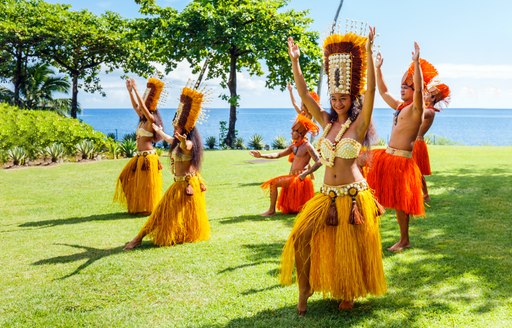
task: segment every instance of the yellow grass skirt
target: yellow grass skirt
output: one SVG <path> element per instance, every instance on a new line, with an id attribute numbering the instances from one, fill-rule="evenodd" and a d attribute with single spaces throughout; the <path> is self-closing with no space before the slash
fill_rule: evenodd
<path id="1" fill-rule="evenodd" d="M 202 241 L 210 239 L 210 227 L 206 211 L 205 195 L 200 186 L 201 180 L 200 176 L 191 176 L 189 181 L 178 181 L 173 183 L 166 192 L 157 206 L 139 233 L 139 237 L 147 235 L 152 239 L 153 243 L 159 246 L 170 246 L 181 243 Z M 193 189 L 193 195 L 186 195 L 186 188 L 189 183 Z"/>
<path id="2" fill-rule="evenodd" d="M 350 196 L 336 196 L 336 205 L 338 216 L 338 226 L 327 226 L 326 221 L 331 200 L 329 196 L 318 192 L 304 207 L 297 217 L 295 224 L 282 253 L 281 262 L 280 282 L 284 285 L 291 284 L 295 258 L 295 252 L 305 252 L 304 245 L 299 245 L 299 249 L 295 249 L 294 243 L 307 231 L 312 230 L 311 237 L 307 242 L 310 247 L 309 254 L 303 254 L 310 259 L 310 267 L 309 280 L 312 291 L 321 292 L 326 296 L 339 300 L 352 300 L 369 294 L 380 295 L 386 292 L 386 285 L 383 268 L 382 259 L 381 239 L 379 229 L 379 218 L 376 204 L 372 194 L 369 190 L 361 190 L 356 197 L 357 204 L 360 212 L 364 217 L 364 223 L 360 225 L 353 225 L 349 223 L 349 217 L 352 206 Z"/>
<path id="3" fill-rule="evenodd" d="M 162 193 L 162 167 L 159 161 L 159 156 L 153 153 L 148 155 L 139 155 L 132 158 L 125 166 L 119 176 L 117 182 L 114 197 L 114 201 L 126 205 L 129 213 L 150 213 L 156 206 L 160 200 Z"/>

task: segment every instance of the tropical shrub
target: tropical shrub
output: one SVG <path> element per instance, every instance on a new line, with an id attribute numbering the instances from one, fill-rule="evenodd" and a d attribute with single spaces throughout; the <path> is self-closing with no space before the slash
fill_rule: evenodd
<path id="1" fill-rule="evenodd" d="M 136 132 L 132 132 L 134 133 L 129 133 L 124 135 L 123 137 L 123 141 L 130 140 L 136 141 Z"/>
<path id="2" fill-rule="evenodd" d="M 96 151 L 96 148 L 94 144 L 91 140 L 82 140 L 76 145 L 76 149 L 78 153 L 81 157 L 83 159 L 93 159 L 95 155 Z"/>
<path id="3" fill-rule="evenodd" d="M 250 149 L 251 148 L 256 150 L 260 150 L 263 149 L 265 145 L 264 146 L 263 137 L 259 134 L 254 134 L 250 139 L 248 144 Z"/>
<path id="4" fill-rule="evenodd" d="M 50 145 L 45 147 L 44 150 L 45 154 L 50 158 L 52 162 L 57 162 L 62 160 L 65 154 L 65 150 L 64 146 L 60 143 L 54 143 Z"/>
<path id="5" fill-rule="evenodd" d="M 23 147 L 16 146 L 8 150 L 8 158 L 13 161 L 14 166 L 15 165 L 25 165 L 28 158 L 28 154 Z"/>
<path id="6" fill-rule="evenodd" d="M 108 139 L 116 140 L 116 134 L 112 132 L 108 133 L 106 134 L 108 135 L 106 135 Z"/>
<path id="7" fill-rule="evenodd" d="M 205 139 L 205 143 L 209 150 L 215 149 L 216 143 L 217 142 L 215 137 L 214 136 L 210 136 Z"/>
<path id="8" fill-rule="evenodd" d="M 239 137 L 237 137 L 234 142 L 234 147 L 235 149 L 239 149 L 243 150 L 248 148 L 245 146 L 243 138 Z"/>
<path id="9" fill-rule="evenodd" d="M 116 141 L 112 139 L 108 139 L 105 144 L 105 149 L 106 147 L 107 152 L 113 159 L 117 159 L 118 158 L 120 153 L 121 153 L 121 149 L 120 144 Z"/>
<path id="10" fill-rule="evenodd" d="M 272 148 L 275 149 L 283 149 L 287 148 L 289 143 L 288 143 L 287 139 L 283 136 L 276 136 L 272 142 Z"/>
<path id="11" fill-rule="evenodd" d="M 136 141 L 128 138 L 121 143 L 120 147 L 121 153 L 126 157 L 132 158 L 136 153 L 137 151 Z"/>

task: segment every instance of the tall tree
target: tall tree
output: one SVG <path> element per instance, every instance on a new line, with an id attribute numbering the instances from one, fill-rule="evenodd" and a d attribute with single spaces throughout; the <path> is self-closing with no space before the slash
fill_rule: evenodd
<path id="1" fill-rule="evenodd" d="M 291 66 L 288 58 L 286 41 L 288 36 L 294 37 L 304 54 L 301 58 L 301 65 L 308 83 L 314 84 L 319 73 L 321 53 L 317 44 L 318 33 L 307 30 L 312 21 L 308 16 L 308 11 L 281 10 L 289 1 L 283 0 L 193 0 L 173 21 L 167 21 L 165 15 L 166 9 L 157 7 L 155 0 L 136 0 L 146 12 L 156 16 L 160 15 L 162 21 L 155 34 L 158 41 L 155 41 L 157 57 L 166 65 L 168 73 L 174 68 L 176 63 L 184 59 L 188 60 L 197 69 L 205 59 L 209 57 L 209 67 L 207 78 L 220 78 L 222 87 L 230 92 L 222 98 L 228 101 L 230 108 L 229 127 L 224 143 L 232 148 L 235 138 L 237 109 L 240 97 L 237 92 L 237 73 L 245 69 L 251 75 L 261 76 L 265 74 L 262 66 L 265 64 L 268 71 L 266 77 L 266 87 L 271 88 L 279 87 L 282 91 L 292 76 Z M 172 47 L 165 46 L 171 39 Z"/>
<path id="2" fill-rule="evenodd" d="M 107 12 L 101 16 L 97 16 L 86 10 L 81 11 L 67 11 L 58 16 L 49 18 L 45 23 L 43 30 L 44 38 L 44 56 L 63 72 L 70 76 L 72 85 L 71 100 L 71 116 L 76 118 L 78 109 L 78 94 L 80 87 L 91 93 L 98 92 L 105 97 L 98 75 L 103 68 L 107 73 L 120 68 L 126 71 L 133 71 L 143 75 L 151 73 L 154 69 L 144 57 L 144 50 L 139 42 L 132 42 L 130 26 L 129 22 L 114 12 Z"/>
<path id="3" fill-rule="evenodd" d="M 5 0 L 0 3 L 0 80 L 13 83 L 13 88 L 12 97 L 9 102 L 16 105 L 21 105 L 21 100 L 20 95 L 21 89 L 27 77 L 27 68 L 30 63 L 37 60 L 40 55 L 39 46 L 42 40 L 42 36 L 40 32 L 40 27 L 45 24 L 46 18 L 58 15 L 58 13 L 68 9 L 69 5 L 51 4 L 38 0 Z"/>

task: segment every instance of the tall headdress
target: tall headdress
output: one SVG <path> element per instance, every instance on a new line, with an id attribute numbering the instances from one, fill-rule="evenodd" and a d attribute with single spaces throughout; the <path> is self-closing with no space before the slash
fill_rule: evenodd
<path id="1" fill-rule="evenodd" d="M 147 109 L 152 112 L 156 111 L 158 103 L 164 87 L 164 82 L 154 77 L 150 77 L 147 83 L 147 87 L 143 95 L 143 99 Z"/>
<path id="2" fill-rule="evenodd" d="M 292 130 L 296 130 L 303 136 L 304 136 L 309 132 L 310 132 L 314 135 L 318 133 L 319 129 L 319 127 L 311 120 L 305 116 L 301 114 L 299 114 L 294 122 L 292 126 Z"/>
<path id="3" fill-rule="evenodd" d="M 328 88 L 329 94 L 340 93 L 345 94 L 349 94 L 354 97 L 360 96 L 365 92 L 366 82 L 366 73 L 367 58 L 366 43 L 369 38 L 355 34 L 354 32 L 349 32 L 343 35 L 339 34 L 332 34 L 327 37 L 323 44 L 325 70 L 328 77 Z"/>
<path id="4" fill-rule="evenodd" d="M 430 63 L 424 59 L 420 58 L 420 65 L 422 72 L 423 77 L 424 89 L 438 74 L 437 69 Z M 410 64 L 408 69 L 405 73 L 402 79 L 402 84 L 408 85 L 409 87 L 413 88 L 414 86 L 413 73 L 414 75 L 414 62 Z"/>
<path id="5" fill-rule="evenodd" d="M 180 98 L 180 103 L 177 110 L 175 117 L 173 121 L 173 125 L 178 126 L 184 129 L 187 133 L 191 131 L 195 126 L 199 118 L 203 116 L 202 113 L 202 106 L 205 96 L 205 90 L 199 90 L 192 86 L 192 83 L 188 83 L 183 89 Z"/>
<path id="6" fill-rule="evenodd" d="M 429 85 L 428 90 L 429 93 L 434 96 L 435 100 L 435 107 L 439 109 L 448 105 L 451 99 L 450 98 L 451 93 L 450 89 L 446 84 L 442 83 L 433 83 Z"/>

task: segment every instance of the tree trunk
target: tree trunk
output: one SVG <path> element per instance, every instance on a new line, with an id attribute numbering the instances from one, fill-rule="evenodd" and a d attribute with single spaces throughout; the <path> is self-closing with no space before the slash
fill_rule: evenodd
<path id="1" fill-rule="evenodd" d="M 228 131 L 227 135 L 225 139 L 225 144 L 231 148 L 233 148 L 234 142 L 236 137 L 235 133 L 235 129 L 238 100 L 236 88 L 237 88 L 236 72 L 237 70 L 237 60 L 238 56 L 236 55 L 234 50 L 231 51 L 230 70 L 230 74 L 229 79 L 227 85 L 229 89 L 230 93 L 230 114 Z"/>
<path id="2" fill-rule="evenodd" d="M 78 84 L 78 74 L 73 74 L 72 77 L 72 92 L 71 111 L 71 117 L 73 118 L 77 118 L 77 106 Z"/>

